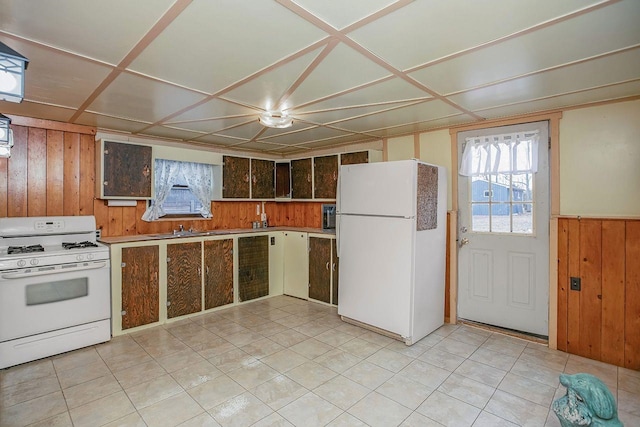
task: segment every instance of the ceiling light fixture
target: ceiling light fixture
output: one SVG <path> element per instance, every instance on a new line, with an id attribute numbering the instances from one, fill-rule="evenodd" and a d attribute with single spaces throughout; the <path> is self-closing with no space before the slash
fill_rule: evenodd
<path id="1" fill-rule="evenodd" d="M 0 100 L 19 103 L 24 99 L 24 76 L 28 63 L 28 59 L 4 44 L 0 41 Z"/>
<path id="2" fill-rule="evenodd" d="M 274 128 L 287 128 L 292 126 L 293 122 L 293 118 L 285 111 L 281 112 L 273 111 L 268 111 L 261 114 L 259 118 L 259 122 L 264 126 Z"/>

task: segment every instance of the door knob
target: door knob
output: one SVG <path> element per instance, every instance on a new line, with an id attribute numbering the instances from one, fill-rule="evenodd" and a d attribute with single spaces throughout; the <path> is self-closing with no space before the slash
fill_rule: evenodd
<path id="1" fill-rule="evenodd" d="M 459 241 L 459 247 L 461 247 L 468 244 L 469 243 L 469 239 L 468 238 L 464 238 Z"/>

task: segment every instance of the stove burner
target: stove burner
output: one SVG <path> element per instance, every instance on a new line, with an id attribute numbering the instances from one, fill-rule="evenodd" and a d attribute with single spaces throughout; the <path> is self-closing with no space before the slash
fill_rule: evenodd
<path id="1" fill-rule="evenodd" d="M 36 252 L 41 252 L 45 251 L 42 245 L 36 244 L 38 245 L 22 246 L 9 246 L 7 252 L 9 254 L 18 254 Z"/>
<path id="2" fill-rule="evenodd" d="M 61 246 L 65 249 L 88 248 L 86 247 L 99 247 L 96 243 L 88 241 L 85 241 L 81 242 L 73 242 L 75 243 L 63 242 Z"/>

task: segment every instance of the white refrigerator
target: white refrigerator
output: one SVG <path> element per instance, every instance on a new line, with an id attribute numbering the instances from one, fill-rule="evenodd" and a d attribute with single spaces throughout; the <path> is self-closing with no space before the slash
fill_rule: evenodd
<path id="1" fill-rule="evenodd" d="M 338 313 L 344 320 L 363 325 L 401 340 L 410 345 L 418 341 L 442 325 L 444 320 L 447 182 L 445 168 L 413 160 L 404 160 L 340 166 L 338 187 L 336 227 L 339 264 Z"/>

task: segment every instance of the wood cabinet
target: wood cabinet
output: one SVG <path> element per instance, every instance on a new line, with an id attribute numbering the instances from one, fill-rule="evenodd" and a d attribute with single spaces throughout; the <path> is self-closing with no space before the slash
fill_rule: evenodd
<path id="1" fill-rule="evenodd" d="M 292 199 L 312 199 L 312 158 L 306 159 L 291 160 Z"/>
<path id="2" fill-rule="evenodd" d="M 234 302 L 233 253 L 233 239 L 223 239 L 221 240 L 208 240 L 204 242 L 204 266 L 205 270 L 204 281 L 204 289 L 205 309 L 209 309 L 233 303 Z"/>
<path id="3" fill-rule="evenodd" d="M 313 237 L 309 237 L 309 298 L 321 301 L 327 303 L 331 303 L 331 241 L 328 239 Z"/>
<path id="4" fill-rule="evenodd" d="M 275 175 L 274 177 L 275 169 L 275 161 L 256 159 L 251 159 L 251 199 L 273 199 L 275 196 Z"/>
<path id="5" fill-rule="evenodd" d="M 275 198 L 280 199 L 282 198 L 289 199 L 291 198 L 291 163 L 287 161 L 288 162 L 275 162 Z"/>
<path id="6" fill-rule="evenodd" d="M 202 283 L 201 262 L 202 246 L 200 242 L 167 244 L 167 317 L 171 318 L 202 311 Z"/>
<path id="7" fill-rule="evenodd" d="M 309 257 L 308 261 L 309 269 L 309 298 L 331 304 L 338 305 L 338 262 L 336 254 L 336 239 L 332 236 L 309 236 Z"/>
<path id="8" fill-rule="evenodd" d="M 319 199 L 335 199 L 336 195 L 338 172 L 338 155 L 329 155 L 331 156 L 314 157 L 314 198 Z"/>
<path id="9" fill-rule="evenodd" d="M 284 240 L 284 274 L 283 293 L 295 297 L 305 299 L 309 298 L 309 275 L 308 232 L 283 232 Z"/>
<path id="10" fill-rule="evenodd" d="M 343 165 L 355 164 L 368 163 L 369 161 L 369 151 L 359 151 L 361 152 L 345 153 L 340 154 L 340 164 Z"/>
<path id="11" fill-rule="evenodd" d="M 265 235 L 260 236 L 242 237 L 238 237 L 238 291 L 239 301 L 246 301 L 269 295 L 269 236 Z"/>
<path id="12" fill-rule="evenodd" d="M 244 198 L 248 199 L 250 196 L 250 159 L 230 156 L 223 156 L 223 187 L 222 194 L 223 198 Z"/>
<path id="13" fill-rule="evenodd" d="M 159 321 L 159 280 L 158 276 L 159 268 L 159 246 L 152 246 L 132 247 L 122 248 L 121 255 L 121 312 L 121 329 L 123 330 L 152 323 Z"/>
<path id="14" fill-rule="evenodd" d="M 104 140 L 99 140 L 100 149 L 96 151 L 96 194 L 103 199 L 148 199 L 152 198 L 153 169 L 152 146 L 116 142 Z"/>

